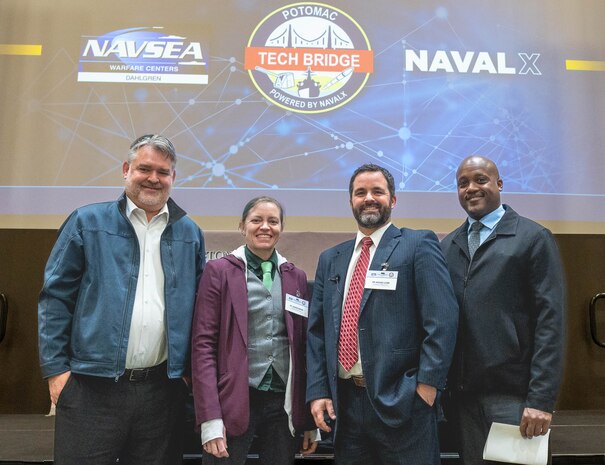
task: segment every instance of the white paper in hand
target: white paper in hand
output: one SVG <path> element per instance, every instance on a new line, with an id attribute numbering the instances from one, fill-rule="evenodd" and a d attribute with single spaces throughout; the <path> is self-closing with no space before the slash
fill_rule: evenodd
<path id="1" fill-rule="evenodd" d="M 546 465 L 548 460 L 548 440 L 550 433 L 550 429 L 545 436 L 537 436 L 531 439 L 523 438 L 517 425 L 511 425 L 493 422 L 491 426 L 487 440 L 484 448 L 483 459 L 487 460 L 528 465 Z"/>

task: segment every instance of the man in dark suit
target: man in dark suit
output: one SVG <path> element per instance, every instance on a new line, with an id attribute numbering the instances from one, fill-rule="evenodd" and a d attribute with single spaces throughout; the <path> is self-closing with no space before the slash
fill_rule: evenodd
<path id="1" fill-rule="evenodd" d="M 439 463 L 437 428 L 438 391 L 444 387 L 455 343 L 458 310 L 444 259 L 434 232 L 395 228 L 390 222 L 391 210 L 396 204 L 393 177 L 385 168 L 370 164 L 359 167 L 353 174 L 349 186 L 351 208 L 359 228 L 356 238 L 324 251 L 319 258 L 309 316 L 307 362 L 308 370 L 307 399 L 317 426 L 328 433 L 334 428 L 335 456 L 338 464 L 395 464 L 434 465 Z"/>
<path id="2" fill-rule="evenodd" d="M 519 425 L 521 435 L 526 438 L 547 434 L 562 374 L 564 335 L 565 284 L 558 249 L 550 231 L 529 219 L 519 216 L 510 206 L 501 204 L 500 198 L 503 182 L 494 163 L 483 156 L 471 156 L 462 161 L 456 173 L 459 202 L 470 218 L 443 240 L 442 245 L 460 308 L 460 323 L 456 350 L 449 383 L 454 389 L 454 414 L 461 436 L 461 455 L 463 465 L 491 463 L 482 461 L 482 451 L 492 422 Z"/>

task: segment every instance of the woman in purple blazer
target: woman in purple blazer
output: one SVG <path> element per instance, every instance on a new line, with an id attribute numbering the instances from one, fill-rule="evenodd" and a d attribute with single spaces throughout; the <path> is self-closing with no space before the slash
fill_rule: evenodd
<path id="1" fill-rule="evenodd" d="M 306 274 L 274 250 L 283 227 L 283 209 L 278 201 L 269 197 L 256 197 L 245 206 L 239 226 L 246 243 L 227 256 L 207 263 L 199 285 L 192 333 L 192 377 L 197 424 L 201 426 L 201 438 L 204 451 L 203 464 L 223 464 L 244 465 L 252 440 L 258 435 L 260 463 L 279 465 L 294 463 L 295 454 L 300 444 L 296 433 L 304 432 L 301 451 L 305 455 L 314 452 L 317 446 L 314 423 L 305 404 L 306 369 L 305 360 L 307 316 L 309 298 Z"/>

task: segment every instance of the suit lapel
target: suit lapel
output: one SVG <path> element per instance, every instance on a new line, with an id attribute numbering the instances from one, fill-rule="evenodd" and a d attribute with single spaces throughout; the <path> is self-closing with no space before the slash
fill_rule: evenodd
<path id="1" fill-rule="evenodd" d="M 343 247 L 338 250 L 333 263 L 333 266 L 328 277 L 330 279 L 337 277 L 336 288 L 336 292 L 332 292 L 332 304 L 334 324 L 337 333 L 339 332 L 340 328 L 344 289 L 348 268 L 353 252 L 355 242 L 354 240 L 343 244 Z"/>
<path id="2" fill-rule="evenodd" d="M 227 279 L 228 283 L 227 288 L 230 289 L 235 321 L 245 345 L 247 348 L 248 338 L 247 334 L 248 330 L 248 302 L 246 276 L 246 269 L 236 272 L 227 274 Z"/>
<path id="3" fill-rule="evenodd" d="M 396 246 L 400 243 L 400 239 L 402 235 L 401 231 L 392 224 L 384 233 L 379 244 L 369 267 L 369 270 L 380 270 L 383 268 L 382 264 L 387 264 Z M 372 291 L 371 289 L 365 289 L 361 300 L 360 315 L 364 308 L 370 296 Z"/>
<path id="4" fill-rule="evenodd" d="M 290 311 L 285 310 L 284 296 L 287 294 L 296 295 L 296 293 L 291 290 L 295 287 L 295 282 L 291 279 L 292 275 L 290 272 L 290 269 L 282 265 L 280 268 L 281 283 L 282 289 L 282 297 L 283 311 L 287 332 L 291 347 L 293 346 L 294 336 L 294 321 L 292 315 Z"/>

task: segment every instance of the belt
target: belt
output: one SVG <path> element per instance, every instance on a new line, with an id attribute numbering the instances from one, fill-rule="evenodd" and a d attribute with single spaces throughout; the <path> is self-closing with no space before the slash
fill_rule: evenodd
<path id="1" fill-rule="evenodd" d="M 362 388 L 366 388 L 366 381 L 364 377 L 365 376 L 352 376 L 349 378 L 343 378 L 342 381 L 346 381 L 345 382 L 354 384 L 357 387 Z"/>
<path id="2" fill-rule="evenodd" d="M 155 380 L 159 379 L 163 377 L 167 377 L 167 362 L 163 362 L 163 363 L 152 367 L 146 368 L 126 369 L 124 373 L 119 379 L 132 382 L 141 382 Z"/>

